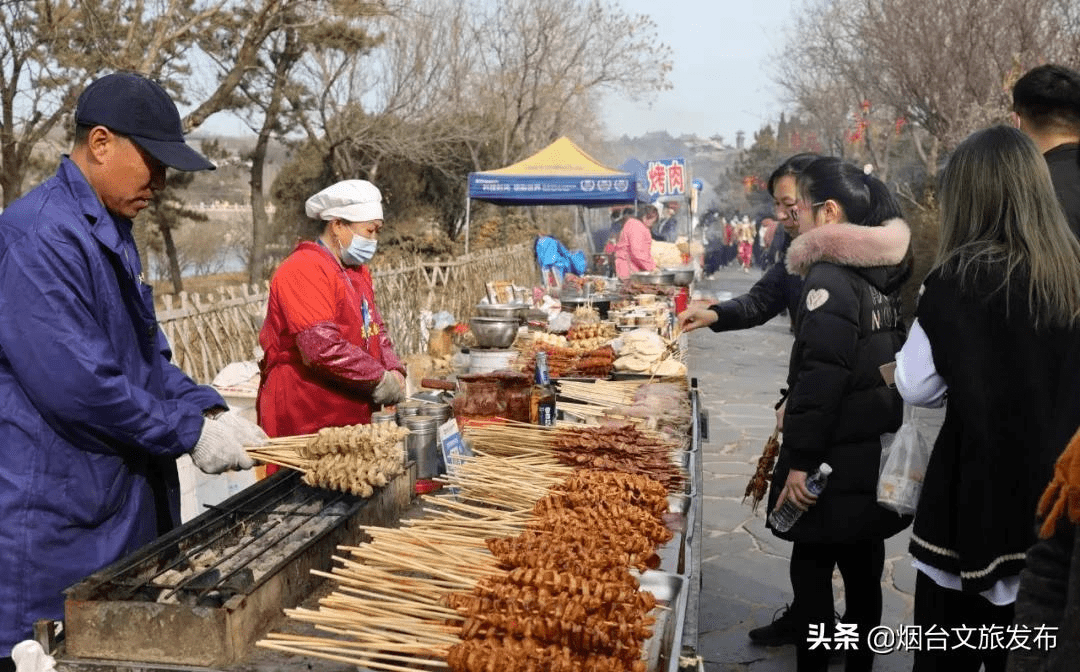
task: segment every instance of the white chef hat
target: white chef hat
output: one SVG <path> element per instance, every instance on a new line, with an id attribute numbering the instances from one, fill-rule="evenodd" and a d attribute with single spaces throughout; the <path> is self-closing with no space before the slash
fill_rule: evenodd
<path id="1" fill-rule="evenodd" d="M 361 222 L 382 219 L 381 192 L 371 183 L 364 180 L 344 180 L 326 188 L 307 199 L 305 209 L 307 216 L 316 219 L 326 220 L 339 219 L 349 222 Z"/>

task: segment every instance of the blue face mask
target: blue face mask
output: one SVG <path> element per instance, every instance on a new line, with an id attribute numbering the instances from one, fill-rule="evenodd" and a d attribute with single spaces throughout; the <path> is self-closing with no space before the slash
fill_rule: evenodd
<path id="1" fill-rule="evenodd" d="M 369 239 L 359 235 L 354 234 L 348 247 L 344 248 L 341 253 L 343 263 L 352 266 L 357 266 L 365 264 L 371 260 L 377 248 L 377 240 Z"/>

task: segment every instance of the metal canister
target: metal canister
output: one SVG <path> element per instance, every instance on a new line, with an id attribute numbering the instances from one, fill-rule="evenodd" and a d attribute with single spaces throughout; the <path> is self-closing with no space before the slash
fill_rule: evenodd
<path id="1" fill-rule="evenodd" d="M 438 418 L 441 425 L 453 416 L 451 405 L 447 404 L 427 402 L 422 409 L 422 415 L 434 416 Z"/>
<path id="2" fill-rule="evenodd" d="M 371 424 L 382 424 L 384 423 L 397 424 L 397 414 L 393 411 L 376 411 L 371 414 Z"/>
<path id="3" fill-rule="evenodd" d="M 417 467 L 417 479 L 430 479 L 438 474 L 438 428 L 440 421 L 439 417 L 424 415 L 410 415 L 403 418 L 401 424 L 411 431 L 406 439 L 407 460 L 415 460 Z"/>
<path id="4" fill-rule="evenodd" d="M 404 420 L 406 417 L 420 415 L 424 412 L 424 408 L 427 402 L 410 399 L 400 403 L 396 407 L 396 417 L 399 425 L 404 425 Z"/>

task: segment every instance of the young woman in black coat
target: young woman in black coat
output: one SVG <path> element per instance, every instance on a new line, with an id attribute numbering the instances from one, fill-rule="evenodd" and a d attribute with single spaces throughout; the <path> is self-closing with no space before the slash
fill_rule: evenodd
<path id="1" fill-rule="evenodd" d="M 824 640 L 833 641 L 832 571 L 838 566 L 845 581 L 846 622 L 856 626 L 857 650 L 846 652 L 846 672 L 870 671 L 874 656 L 867 648 L 865 636 L 880 623 L 882 601 L 880 581 L 884 563 L 884 539 L 902 530 L 909 521 L 877 505 L 876 490 L 881 449 L 880 434 L 899 428 L 903 402 L 882 378 L 877 367 L 891 361 L 906 336 L 901 317 L 900 288 L 910 273 L 910 231 L 901 218 L 898 204 L 881 181 L 834 157 L 812 161 L 797 177 L 795 193 L 775 195 L 793 205 L 789 214 L 797 231 L 786 258 L 789 271 L 805 277 L 788 374 L 789 394 L 782 419 L 783 441 L 769 493 L 769 512 L 790 500 L 806 511 L 790 530 L 776 535 L 794 541 L 790 569 L 794 598 L 793 617 L 807 634 L 812 626 L 820 628 Z M 797 649 L 797 672 L 822 672 L 827 669 L 829 652 L 823 646 L 812 650 L 805 637 Z M 816 499 L 806 487 L 807 475 L 825 461 L 833 468 L 827 489 Z"/>
<path id="2" fill-rule="evenodd" d="M 1036 540 L 1033 523 L 1037 500 L 1049 481 L 1055 461 L 1080 423 L 1080 245 L 1068 227 L 1054 191 L 1046 164 L 1033 143 L 1019 129 L 997 126 L 974 133 L 957 147 L 940 176 L 941 235 L 937 261 L 924 282 L 911 334 L 897 358 L 896 385 L 906 401 L 918 405 L 939 405 L 947 393 L 947 412 L 927 467 L 909 548 L 918 571 L 913 619 L 925 631 L 932 626 L 950 634 L 946 651 L 916 651 L 914 672 L 1004 670 L 1007 647 L 961 646 L 956 627 L 1006 629 L 1013 621 L 1013 608 L 1026 551 Z"/>

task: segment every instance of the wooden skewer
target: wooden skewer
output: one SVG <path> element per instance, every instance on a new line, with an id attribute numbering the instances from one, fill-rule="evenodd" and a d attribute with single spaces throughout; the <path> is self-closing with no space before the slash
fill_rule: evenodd
<path id="1" fill-rule="evenodd" d="M 418 636 L 422 639 L 433 644 L 455 644 L 461 641 L 457 634 L 448 634 L 444 632 L 435 632 L 412 629 L 405 629 L 393 631 L 387 630 L 376 630 L 354 622 L 345 628 L 339 627 L 334 629 L 335 634 L 339 634 L 343 636 L 354 637 L 357 631 L 364 637 L 370 635 L 377 636 L 383 632 L 394 641 L 404 641 L 408 642 L 410 638 Z M 334 626 L 316 627 L 328 631 Z"/>
<path id="2" fill-rule="evenodd" d="M 431 568 L 436 565 L 456 566 L 456 571 L 471 577 L 493 573 L 501 574 L 501 570 L 496 570 L 497 561 L 486 549 L 482 551 L 461 547 L 445 545 L 437 552 L 431 551 L 424 546 L 416 544 L 409 546 L 419 551 L 415 553 L 403 553 L 400 549 L 400 543 L 384 550 L 381 546 L 372 546 L 367 553 L 353 555 L 365 562 L 350 561 L 334 556 L 343 563 L 342 572 L 362 577 L 369 574 L 379 578 L 383 576 L 396 585 L 427 584 L 425 585 L 451 588 L 460 584 L 458 577 L 426 578 L 394 575 L 393 569 L 401 566 L 395 559 L 401 557 L 410 558 L 410 568 L 438 576 Z M 388 566 L 389 570 L 380 569 L 380 566 Z"/>
<path id="3" fill-rule="evenodd" d="M 311 574 L 350 585 L 360 587 L 370 587 L 371 583 L 362 579 L 346 576 L 336 573 L 329 573 L 319 570 L 312 569 Z M 413 599 L 418 602 L 425 602 L 430 604 L 439 605 L 440 603 L 438 597 L 434 598 L 424 595 L 394 589 L 388 586 L 380 586 L 381 590 Z"/>
<path id="4" fill-rule="evenodd" d="M 439 576 L 446 579 L 459 582 L 462 586 L 471 587 L 475 582 L 447 570 L 426 566 L 421 563 L 411 561 L 396 555 L 392 552 L 383 553 L 382 551 L 374 549 L 370 546 L 365 547 L 359 547 L 339 546 L 340 549 L 344 549 L 354 554 L 363 556 L 370 554 L 383 558 L 388 558 L 397 562 L 406 567 L 427 573 L 433 576 Z"/>
<path id="5" fill-rule="evenodd" d="M 441 625 L 446 619 L 425 619 L 417 616 L 398 614 L 390 614 L 384 610 L 361 608 L 361 605 L 348 605 L 339 599 L 329 597 L 321 599 L 319 604 L 325 607 L 319 613 L 332 614 L 337 613 L 344 625 L 355 621 L 358 615 L 363 616 L 363 623 L 368 626 L 380 625 L 391 626 L 396 626 L 409 632 L 418 631 L 456 633 L 459 629 L 451 626 Z"/>
<path id="6" fill-rule="evenodd" d="M 425 592 L 437 591 L 450 592 L 462 589 L 463 585 L 456 581 L 409 576 L 401 576 L 392 571 L 399 566 L 387 562 L 389 569 L 384 569 L 376 564 L 366 563 L 362 564 L 356 563 L 348 567 L 338 567 L 333 569 L 335 577 L 349 578 L 354 583 L 361 583 L 366 579 L 370 579 L 369 584 L 375 587 L 385 587 L 397 591 L 421 590 Z M 482 575 L 478 568 L 475 573 Z M 471 584 L 463 587 L 471 589 Z"/>
<path id="7" fill-rule="evenodd" d="M 382 633 L 398 632 L 411 637 L 421 635 L 430 640 L 440 638 L 444 641 L 455 638 L 460 629 L 453 626 L 438 626 L 429 621 L 424 621 L 417 619 L 379 619 L 366 614 L 325 607 L 318 611 L 306 610 L 285 610 L 286 615 L 293 620 L 310 623 L 320 626 L 335 627 L 352 637 L 350 628 L 359 628 L 362 632 L 363 637 L 377 636 Z"/>
<path id="8" fill-rule="evenodd" d="M 405 595 L 389 594 L 385 592 L 375 592 L 348 585 L 338 585 L 336 593 L 345 595 L 377 600 L 381 603 L 393 605 L 400 605 L 405 608 L 417 611 L 423 610 L 436 614 L 456 613 L 457 611 L 444 606 L 439 602 L 419 602 L 412 599 L 411 595 Z"/>
<path id="9" fill-rule="evenodd" d="M 410 644 L 403 642 L 397 642 L 390 640 L 354 640 L 346 641 L 315 637 L 307 635 L 297 635 L 286 633 L 268 633 L 268 639 L 285 642 L 292 642 L 302 645 L 306 643 L 317 644 L 322 644 L 329 641 L 343 647 L 360 649 L 381 647 L 386 648 L 392 647 L 397 652 L 403 652 L 414 648 L 416 653 L 426 654 L 431 652 L 431 646 L 423 643 Z M 332 631 L 335 629 L 319 627 L 320 630 Z"/>
<path id="10" fill-rule="evenodd" d="M 345 586 L 341 586 L 343 593 L 336 592 L 331 595 L 351 603 L 370 605 L 386 610 L 394 610 L 393 613 L 414 613 L 420 617 L 429 618 L 453 618 L 459 615 L 455 609 L 433 605 L 424 605 L 401 599 L 384 599 L 380 594 L 363 591 Z"/>
<path id="11" fill-rule="evenodd" d="M 429 653 L 432 649 L 441 649 L 448 644 L 454 644 L 458 642 L 441 637 L 429 637 L 418 632 L 404 633 L 387 630 L 360 627 L 347 630 L 332 626 L 316 624 L 314 629 L 324 632 L 328 632 L 340 636 L 353 638 L 357 641 L 382 642 L 390 646 L 402 645 L 407 646 L 419 646 L 426 647 Z"/>

